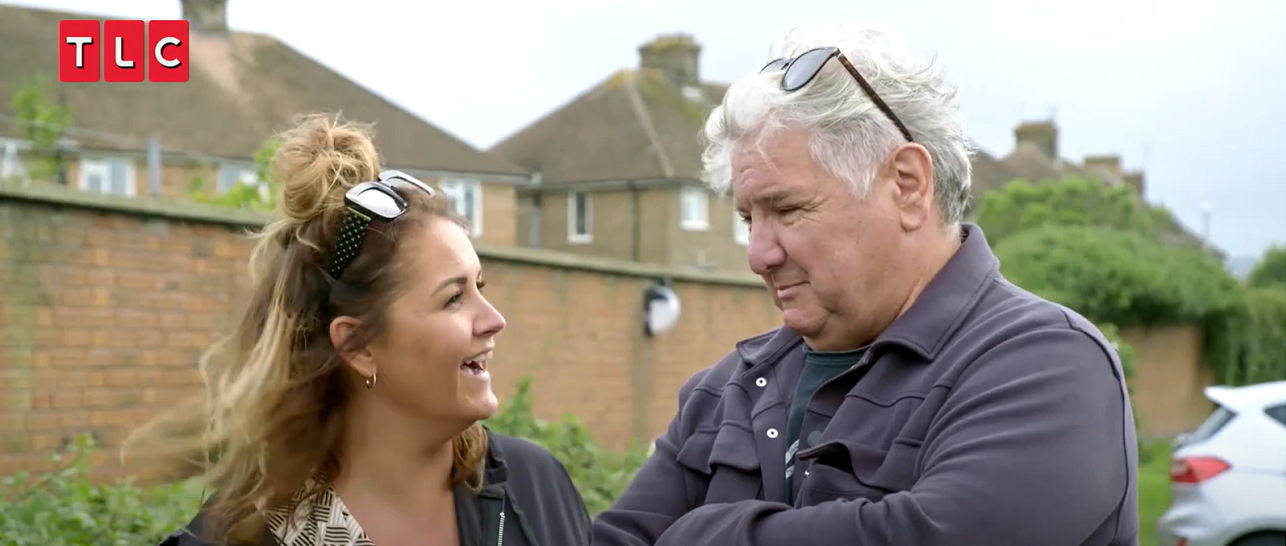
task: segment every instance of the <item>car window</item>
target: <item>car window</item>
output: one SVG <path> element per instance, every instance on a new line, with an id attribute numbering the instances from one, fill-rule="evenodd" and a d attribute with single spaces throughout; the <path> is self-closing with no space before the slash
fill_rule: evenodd
<path id="1" fill-rule="evenodd" d="M 1286 404 L 1279 404 L 1277 405 L 1269 407 L 1264 410 L 1268 416 L 1280 424 L 1286 427 Z"/>
<path id="2" fill-rule="evenodd" d="M 1184 437 L 1184 444 L 1200 442 L 1210 438 L 1229 423 L 1232 419 L 1236 417 L 1236 413 L 1222 406 L 1217 406 L 1216 408 L 1206 420 L 1190 433 Z"/>

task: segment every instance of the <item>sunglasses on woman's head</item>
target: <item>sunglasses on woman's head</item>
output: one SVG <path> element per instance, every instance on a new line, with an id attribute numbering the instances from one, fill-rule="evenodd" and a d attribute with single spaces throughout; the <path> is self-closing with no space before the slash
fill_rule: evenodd
<path id="1" fill-rule="evenodd" d="M 787 92 L 796 92 L 813 81 L 828 61 L 836 57 L 875 105 L 898 129 L 908 142 L 915 142 L 909 131 L 891 109 L 878 95 L 873 88 L 844 54 L 837 47 L 818 47 L 804 52 L 792 58 L 780 58 L 772 60 L 761 69 L 760 73 L 782 71 L 781 89 Z"/>
<path id="2" fill-rule="evenodd" d="M 424 191 L 432 198 L 437 192 L 429 185 L 401 171 L 391 170 L 379 173 L 376 181 L 364 182 L 356 185 L 346 192 L 345 199 L 347 213 L 340 231 L 328 271 L 332 279 L 338 279 L 359 253 L 368 227 L 373 221 L 392 222 L 405 213 L 408 208 L 408 202 L 397 193 L 395 187 L 411 187 Z"/>

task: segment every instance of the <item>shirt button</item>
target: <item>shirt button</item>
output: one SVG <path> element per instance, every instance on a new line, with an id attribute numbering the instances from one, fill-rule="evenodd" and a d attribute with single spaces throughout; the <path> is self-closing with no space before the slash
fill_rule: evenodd
<path id="1" fill-rule="evenodd" d="M 769 428 L 766 433 L 769 439 L 774 439 L 778 437 L 778 433 L 777 429 L 773 428 Z"/>
<path id="2" fill-rule="evenodd" d="M 760 377 L 761 378 L 757 378 L 755 382 L 756 386 L 761 387 L 761 388 L 766 386 L 767 382 L 766 378 Z"/>

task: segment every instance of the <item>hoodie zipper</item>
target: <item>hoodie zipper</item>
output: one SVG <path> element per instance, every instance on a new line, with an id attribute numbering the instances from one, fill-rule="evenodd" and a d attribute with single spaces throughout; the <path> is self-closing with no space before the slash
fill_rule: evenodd
<path id="1" fill-rule="evenodd" d="M 503 546 L 504 542 L 504 528 L 506 516 L 506 512 L 502 509 L 499 515 L 498 532 L 497 534 L 498 538 L 497 542 L 497 546 Z"/>

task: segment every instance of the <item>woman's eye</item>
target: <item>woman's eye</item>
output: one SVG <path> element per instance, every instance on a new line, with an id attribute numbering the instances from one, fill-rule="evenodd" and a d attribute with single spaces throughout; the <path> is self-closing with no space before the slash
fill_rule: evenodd
<path id="1" fill-rule="evenodd" d="M 453 306 L 459 304 L 462 300 L 464 293 L 457 293 L 450 298 L 447 302 L 447 307 Z"/>

